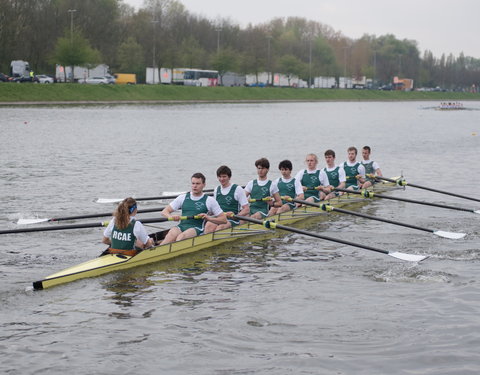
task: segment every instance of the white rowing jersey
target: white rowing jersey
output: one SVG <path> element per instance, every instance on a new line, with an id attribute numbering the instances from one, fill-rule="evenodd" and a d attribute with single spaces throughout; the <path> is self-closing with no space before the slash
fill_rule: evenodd
<path id="1" fill-rule="evenodd" d="M 206 206 L 208 210 L 209 214 L 214 215 L 212 216 L 217 216 L 223 213 L 223 211 L 220 207 L 217 201 L 212 197 L 208 195 L 206 202 Z M 187 194 L 181 194 L 168 205 L 175 211 L 179 210 L 182 208 L 186 195 Z M 190 193 L 190 199 L 193 201 L 197 201 L 203 198 L 205 194 L 197 197 Z"/>

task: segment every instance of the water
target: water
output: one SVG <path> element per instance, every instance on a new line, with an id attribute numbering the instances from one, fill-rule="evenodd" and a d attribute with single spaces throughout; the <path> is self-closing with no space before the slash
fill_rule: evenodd
<path id="1" fill-rule="evenodd" d="M 102 249 L 100 229 L 1 235 L 0 284 L 0 371 L 9 374 L 132 374 L 394 374 L 479 374 L 480 317 L 479 286 L 480 256 L 478 215 L 392 201 L 377 201 L 358 209 L 364 213 L 434 229 L 467 233 L 465 240 L 446 240 L 427 233 L 334 213 L 329 220 L 308 222 L 303 229 L 394 251 L 432 255 L 423 264 L 408 264 L 380 254 L 293 234 L 237 242 L 167 262 L 83 280 L 39 292 L 32 292 L 30 283 L 54 272 L 97 256 Z M 478 103 L 468 103 L 466 111 L 434 111 L 434 103 L 354 103 L 220 104 L 154 106 L 2 108 L 0 114 L 2 167 L 0 171 L 2 204 L 1 229 L 15 228 L 17 218 L 69 216 L 113 210 L 115 206 L 99 206 L 94 199 L 133 196 L 157 196 L 163 192 L 188 190 L 190 174 L 201 170 L 207 177 L 208 188 L 215 185 L 215 169 L 223 163 L 233 168 L 233 181 L 243 184 L 255 176 L 254 160 L 264 156 L 271 160 L 270 177 L 278 177 L 277 163 L 288 157 L 298 171 L 307 152 L 316 152 L 320 158 L 328 147 L 337 151 L 337 161 L 344 161 L 347 147 L 369 144 L 385 175 L 404 174 L 409 182 L 479 197 L 476 170 L 480 140 Z M 480 203 L 409 188 L 392 195 L 479 209 Z M 159 206 L 158 201 L 141 204 L 140 208 Z"/>

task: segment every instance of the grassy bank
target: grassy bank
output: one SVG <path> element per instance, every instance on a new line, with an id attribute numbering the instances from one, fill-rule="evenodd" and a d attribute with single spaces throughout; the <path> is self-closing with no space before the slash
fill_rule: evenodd
<path id="1" fill-rule="evenodd" d="M 116 85 L 48 84 L 26 84 L 0 83 L 0 103 L 4 104 L 20 102 L 83 102 L 87 101 L 100 102 L 146 101 L 278 101 L 387 101 L 391 100 L 398 101 L 418 100 L 433 101 L 457 101 L 480 100 L 480 94 L 449 92 L 411 92 L 368 90 L 322 89 L 266 88 L 234 87 L 190 87 L 166 85 L 138 85 L 134 86 Z"/>

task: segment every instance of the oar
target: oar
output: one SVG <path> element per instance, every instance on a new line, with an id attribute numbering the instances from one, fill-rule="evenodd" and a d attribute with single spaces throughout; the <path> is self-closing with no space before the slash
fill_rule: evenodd
<path id="1" fill-rule="evenodd" d="M 415 262 L 419 262 L 427 258 L 428 256 L 419 255 L 413 254 L 409 254 L 398 252 L 391 252 L 386 250 L 368 246 L 357 243 L 344 240 L 321 235 L 314 233 L 295 228 L 282 225 L 275 222 L 266 220 L 264 221 L 258 220 L 250 217 L 238 216 L 234 216 L 239 220 L 248 221 L 257 224 L 265 226 L 267 228 L 274 229 L 276 228 L 313 237 L 335 242 L 368 250 L 373 251 L 391 256 L 395 258 L 407 261 Z"/>
<path id="2" fill-rule="evenodd" d="M 248 199 L 249 204 L 250 203 L 259 202 L 267 202 L 273 200 L 273 198 L 271 197 L 264 197 L 266 198 L 252 199 Z"/>
<path id="3" fill-rule="evenodd" d="M 101 227 L 105 227 L 109 225 L 109 221 L 104 221 L 104 222 L 77 224 L 58 226 L 33 227 L 21 229 L 1 230 L 0 234 L 4 234 L 25 233 L 30 232 L 51 231 L 62 230 L 79 229 Z M 153 223 L 169 221 L 175 221 L 172 217 L 168 218 L 164 217 L 157 218 L 147 218 L 140 220 L 143 223 Z M 194 219 L 198 219 L 201 217 L 195 216 L 182 216 L 180 220 Z"/>
<path id="4" fill-rule="evenodd" d="M 330 211 L 353 215 L 368 219 L 375 220 L 401 226 L 407 227 L 413 229 L 429 232 L 441 237 L 452 239 L 459 239 L 465 237 L 466 233 L 445 232 L 447 231 L 434 230 L 396 221 L 385 219 L 374 216 L 363 214 L 356 212 L 338 208 L 325 204 L 319 204 L 310 202 L 303 200 L 290 198 L 292 201 L 306 205 L 318 207 L 325 211 Z"/>
<path id="5" fill-rule="evenodd" d="M 24 225 L 35 224 L 45 222 L 54 222 L 72 220 L 91 218 L 101 217 L 112 216 L 112 211 L 107 213 L 92 214 L 73 216 L 66 217 L 50 218 L 45 218 L 23 219 L 19 219 L 17 222 L 18 225 Z M 158 208 L 143 209 L 136 211 L 139 213 L 146 213 L 162 211 L 166 207 L 160 207 Z"/>
<path id="6" fill-rule="evenodd" d="M 180 195 L 186 193 L 184 192 L 174 194 L 170 195 L 166 195 L 154 197 L 135 198 L 136 201 L 144 201 L 158 200 L 175 199 Z M 122 201 L 123 201 L 123 199 L 111 198 L 97 198 L 96 203 L 118 203 Z M 214 189 L 207 189 L 202 192 L 207 193 L 207 195 L 212 195 Z"/>
<path id="7" fill-rule="evenodd" d="M 480 199 L 470 197 L 442 190 L 439 190 L 427 187 L 409 183 L 403 179 L 400 179 L 396 180 L 379 176 L 373 175 L 368 175 L 369 177 L 374 178 L 378 180 L 382 180 L 392 182 L 400 186 L 409 186 L 422 189 L 447 195 L 456 197 L 475 201 L 480 202 Z"/>
<path id="8" fill-rule="evenodd" d="M 474 213 L 476 214 L 480 214 L 480 210 L 470 209 L 453 206 L 434 203 L 415 200 L 403 198 L 388 196 L 375 193 L 375 192 L 364 189 L 360 191 L 355 191 L 346 189 L 336 188 L 334 190 L 348 193 L 357 194 L 361 195 L 366 198 L 374 198 L 374 197 L 393 200 L 405 202 L 410 203 L 430 206 L 448 209 Z"/>

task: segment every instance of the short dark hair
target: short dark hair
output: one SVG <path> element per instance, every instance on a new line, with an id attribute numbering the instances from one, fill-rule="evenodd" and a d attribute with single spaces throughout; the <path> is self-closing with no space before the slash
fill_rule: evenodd
<path id="1" fill-rule="evenodd" d="M 195 173 L 190 177 L 193 178 L 198 178 L 202 180 L 202 184 L 203 182 L 205 185 L 206 180 L 205 176 L 202 173 L 198 172 L 196 173 Z"/>
<path id="2" fill-rule="evenodd" d="M 217 177 L 221 176 L 222 175 L 227 175 L 230 179 L 232 175 L 232 172 L 230 168 L 227 166 L 223 165 L 219 167 L 216 172 Z"/>
<path id="3" fill-rule="evenodd" d="M 284 160 L 280 162 L 278 168 L 281 169 L 285 169 L 292 170 L 293 168 L 292 162 L 289 160 Z"/>
<path id="4" fill-rule="evenodd" d="M 270 164 L 267 158 L 261 158 L 255 161 L 255 165 L 256 167 L 260 166 L 267 169 L 270 169 Z"/>
<path id="5" fill-rule="evenodd" d="M 353 146 L 350 147 L 346 150 L 349 151 L 355 151 L 356 154 L 358 154 L 357 148 Z"/>
<path id="6" fill-rule="evenodd" d="M 330 149 L 329 149 L 325 151 L 324 155 L 325 157 L 328 156 L 333 156 L 335 158 L 336 156 L 334 151 Z"/>
<path id="7" fill-rule="evenodd" d="M 363 150 L 367 150 L 370 154 L 371 152 L 371 148 L 369 146 L 365 146 L 364 145 Z"/>

